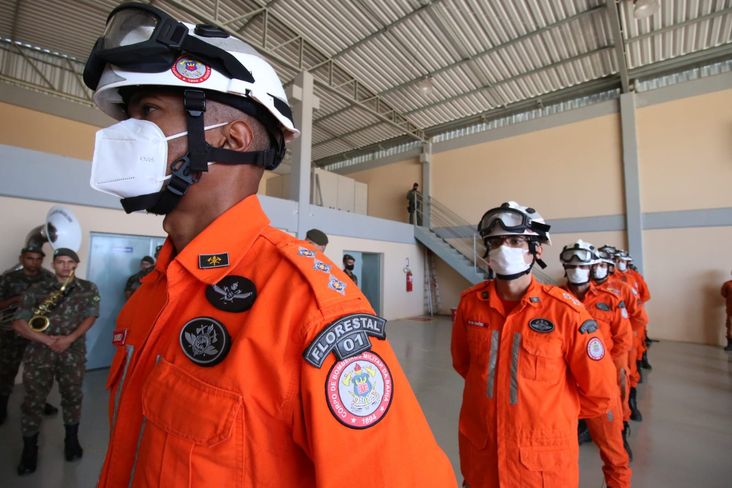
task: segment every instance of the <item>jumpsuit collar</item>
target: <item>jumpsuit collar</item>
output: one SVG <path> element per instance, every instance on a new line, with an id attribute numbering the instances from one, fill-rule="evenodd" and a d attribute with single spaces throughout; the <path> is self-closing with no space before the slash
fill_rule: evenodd
<path id="1" fill-rule="evenodd" d="M 257 238 L 270 222 L 261 207 L 259 200 L 255 194 L 247 197 L 220 215 L 199 234 L 180 252 L 174 256 L 172 242 L 167 238 L 159 254 L 155 269 L 157 275 L 165 275 L 171 263 L 176 262 L 199 280 L 208 284 L 215 284 L 230 273 L 246 255 Z M 200 256 L 211 256 L 219 256 L 224 260 L 228 259 L 228 265 L 216 267 L 199 267 Z M 150 273 L 143 280 L 154 280 Z"/>
<path id="2" fill-rule="evenodd" d="M 541 307 L 542 303 L 541 302 L 541 285 L 536 278 L 532 275 L 530 284 L 526 291 L 520 300 L 514 311 L 518 311 L 525 306 L 529 306 L 533 308 Z M 484 290 L 489 294 L 487 300 L 489 306 L 503 315 L 504 317 L 507 316 L 497 290 L 496 285 L 496 280 L 491 280 L 488 287 Z M 483 291 L 479 291 L 478 293 L 481 298 Z"/>

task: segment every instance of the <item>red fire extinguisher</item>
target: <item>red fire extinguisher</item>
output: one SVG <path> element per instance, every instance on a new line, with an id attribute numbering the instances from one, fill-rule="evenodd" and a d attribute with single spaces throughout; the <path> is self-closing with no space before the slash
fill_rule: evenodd
<path id="1" fill-rule="evenodd" d="M 407 264 L 404 269 L 403 271 L 405 272 L 406 278 L 406 291 L 408 292 L 412 292 L 413 290 L 413 274 L 410 269 L 409 265 L 409 261 L 407 257 Z"/>

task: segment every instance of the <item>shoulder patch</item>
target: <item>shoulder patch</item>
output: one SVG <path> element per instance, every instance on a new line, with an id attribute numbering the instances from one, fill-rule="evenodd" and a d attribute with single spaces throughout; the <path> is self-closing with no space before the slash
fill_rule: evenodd
<path id="1" fill-rule="evenodd" d="M 320 368 L 328 354 L 332 351 L 340 362 L 370 349 L 371 343 L 368 335 L 382 339 L 386 338 L 385 329 L 387 321 L 380 317 L 368 314 L 352 314 L 340 318 L 322 330 L 310 344 L 303 353 L 304 359 L 316 368 Z"/>
<path id="2" fill-rule="evenodd" d="M 558 300 L 564 303 L 576 311 L 580 311 L 584 310 L 583 304 L 575 297 L 565 290 L 558 287 L 549 285 L 545 285 L 544 289 L 549 295 Z"/>
<path id="3" fill-rule="evenodd" d="M 343 425 L 353 429 L 363 429 L 371 427 L 383 419 L 390 407 L 393 396 L 393 381 L 389 368 L 381 357 L 374 353 L 366 351 L 356 356 L 336 362 L 327 374 L 325 389 L 328 406 L 335 419 Z"/>
<path id="4" fill-rule="evenodd" d="M 599 301 L 596 305 L 596 308 L 603 311 L 610 311 L 611 309 L 610 305 L 606 303 L 600 302 Z"/>
<path id="5" fill-rule="evenodd" d="M 593 337 L 588 341 L 587 346 L 587 353 L 590 358 L 595 361 L 601 360 L 605 355 L 605 349 L 604 345 L 601 340 L 597 337 Z"/>
<path id="6" fill-rule="evenodd" d="M 598 323 L 594 320 L 587 320 L 580 326 L 579 331 L 582 334 L 587 334 L 595 332 L 598 328 Z"/>

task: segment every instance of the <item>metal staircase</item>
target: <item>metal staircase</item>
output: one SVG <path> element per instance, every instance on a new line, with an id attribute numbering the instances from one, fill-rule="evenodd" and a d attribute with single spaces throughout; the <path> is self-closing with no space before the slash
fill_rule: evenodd
<path id="1" fill-rule="evenodd" d="M 475 225 L 468 222 L 443 204 L 431 197 L 424 199 L 422 193 L 417 193 L 416 218 L 417 224 L 424 224 L 414 226 L 414 233 L 416 239 L 472 284 L 476 284 L 489 278 L 490 272 L 487 261 L 483 258 L 486 250 L 482 240 L 477 234 Z M 539 281 L 551 284 L 555 281 L 535 265 L 532 271 Z"/>

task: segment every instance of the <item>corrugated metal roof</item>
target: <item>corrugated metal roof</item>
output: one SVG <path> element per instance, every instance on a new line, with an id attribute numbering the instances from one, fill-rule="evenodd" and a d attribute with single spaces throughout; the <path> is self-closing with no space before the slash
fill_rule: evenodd
<path id="1" fill-rule="evenodd" d="M 660 0 L 661 10 L 647 19 L 634 19 L 632 0 L 624 0 L 616 4 L 622 39 L 617 38 L 607 2 L 600 0 L 324 0 L 306 3 L 298 0 L 156 0 L 155 5 L 186 21 L 220 23 L 268 55 L 284 83 L 289 84 L 302 69 L 314 73 L 320 108 L 314 115 L 313 159 L 327 162 L 337 155 L 425 138 L 421 135 L 475 126 L 475 117 L 492 118 L 504 112 L 561 95 L 589 91 L 606 92 L 612 83 L 620 86 L 620 70 L 627 70 L 629 79 L 653 77 L 669 70 L 682 71 L 692 65 L 732 58 L 732 0 Z M 52 50 L 78 60 L 55 61 L 53 53 L 20 54 L 11 42 L 0 43 L 0 74 L 4 81 L 58 94 L 84 103 L 89 93 L 77 82 L 84 60 L 97 37 L 101 34 L 108 12 L 121 2 L 117 0 L 0 0 L 0 36 Z M 432 79 L 433 90 L 426 94 L 419 87 L 426 76 Z M 625 45 L 625 58 L 618 62 L 616 43 Z"/>

